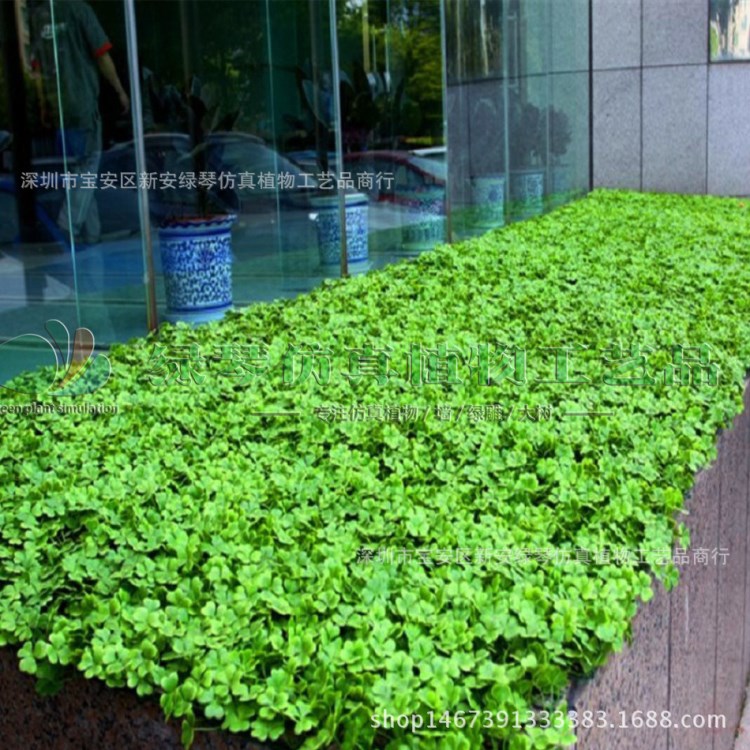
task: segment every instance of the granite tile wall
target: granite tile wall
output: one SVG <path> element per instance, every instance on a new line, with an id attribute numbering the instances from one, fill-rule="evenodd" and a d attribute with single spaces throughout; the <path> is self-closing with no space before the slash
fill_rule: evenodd
<path id="1" fill-rule="evenodd" d="M 592 34 L 593 186 L 661 192 L 703 193 L 742 196 L 750 195 L 750 62 L 709 63 L 708 41 L 709 19 L 709 0 L 592 0 Z"/>

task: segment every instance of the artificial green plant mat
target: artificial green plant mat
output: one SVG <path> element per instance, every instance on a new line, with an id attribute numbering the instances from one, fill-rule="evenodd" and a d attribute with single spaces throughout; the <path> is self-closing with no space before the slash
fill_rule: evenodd
<path id="1" fill-rule="evenodd" d="M 99 391 L 56 401 L 117 405 L 117 414 L 4 413 L 0 461 L 0 645 L 19 645 L 22 670 L 37 675 L 41 689 L 55 688 L 63 664 L 140 694 L 157 693 L 166 714 L 182 718 L 184 742 L 190 743 L 195 727 L 217 726 L 284 746 L 312 748 L 543 748 L 571 742 L 570 728 L 502 728 L 468 712 L 520 712 L 554 704 L 573 676 L 588 675 L 625 641 L 639 601 L 649 599 L 654 575 L 673 585 L 677 571 L 636 555 L 587 562 L 574 551 L 664 549 L 687 540 L 674 519 L 698 469 L 714 460 L 716 436 L 742 408 L 743 381 L 750 362 L 750 213 L 739 200 L 599 191 L 554 213 L 363 276 L 329 283 L 296 300 L 256 305 L 199 330 L 181 326 L 111 349 L 112 377 Z M 704 344 L 720 370 L 719 384 L 664 382 L 678 345 L 693 353 Z M 526 351 L 528 381 L 515 384 L 500 358 L 491 363 L 497 384 L 479 384 L 481 345 Z M 434 716 L 434 730 L 375 729 L 371 717 L 381 712 Z M 451 351 L 460 353 L 442 373 L 463 382 L 419 384 L 419 376 Z M 537 556 L 503 559 L 503 550 L 566 550 L 572 558 L 563 563 Z M 20 377 L 12 387 L 28 393 L 50 379 L 47 370 Z M 296 345 L 298 382 L 284 382 L 281 362 Z M 652 349 L 644 368 L 611 367 L 633 353 Z M 355 421 L 340 421 L 320 406 L 363 409 Z M 467 711 L 466 727 L 437 724 L 444 712 Z M 503 406 L 505 419 L 478 418 L 487 405 Z M 34 397 L 6 392 L 2 404 L 27 405 Z M 561 347 L 571 351 L 567 370 L 553 371 Z M 303 373 L 303 352 L 317 352 L 312 370 Z M 406 367 L 413 345 L 427 353 Z M 320 356 L 330 351 L 328 383 Z M 357 348 L 370 359 L 349 359 Z M 381 351 L 392 350 L 384 371 Z M 56 403 L 48 390 L 38 400 Z"/>

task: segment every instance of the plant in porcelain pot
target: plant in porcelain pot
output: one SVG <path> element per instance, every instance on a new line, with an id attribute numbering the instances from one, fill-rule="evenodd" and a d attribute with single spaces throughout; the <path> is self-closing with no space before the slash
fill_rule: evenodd
<path id="1" fill-rule="evenodd" d="M 391 87 L 389 79 L 375 72 L 367 74 L 360 62 L 354 62 L 351 82 L 343 81 L 340 88 L 341 94 L 342 130 L 346 153 L 365 151 L 372 147 L 389 151 L 400 151 L 409 134 L 417 133 L 423 115 L 405 93 L 406 78 L 402 77 L 397 86 Z M 414 255 L 430 249 L 445 239 L 445 186 L 429 179 L 398 185 L 398 201 L 403 207 L 400 249 L 401 255 Z"/>
<path id="2" fill-rule="evenodd" d="M 342 241 L 339 194 L 335 175 L 330 170 L 328 150 L 334 130 L 331 102 L 332 76 L 325 72 L 313 79 L 305 75 L 304 71 L 297 69 L 298 86 L 304 107 L 314 121 L 315 131 L 316 161 L 319 175 L 327 175 L 329 179 L 320 179 L 310 199 L 310 219 L 315 222 L 320 262 L 320 270 L 324 273 L 335 273 L 341 264 Z M 344 191 L 345 209 L 345 224 L 348 270 L 356 272 L 368 269 L 368 196 L 354 190 L 353 185 Z M 342 121 L 346 124 L 342 131 L 356 123 L 355 130 L 360 138 L 362 124 L 369 110 L 366 98 L 360 98 L 355 109 L 353 101 L 342 102 Z M 340 92 L 345 91 L 344 84 L 340 82 Z"/>
<path id="3" fill-rule="evenodd" d="M 200 323 L 221 318 L 232 305 L 232 262 L 231 229 L 237 217 L 219 192 L 210 189 L 206 180 L 197 179 L 186 192 L 180 193 L 180 210 L 163 221 L 159 229 L 160 249 L 167 301 L 167 320 Z M 192 166 L 195 177 L 207 172 L 210 141 L 206 138 L 210 132 L 230 130 L 237 118 L 238 112 L 219 118 L 218 106 L 210 103 L 210 88 L 200 86 L 198 79 L 194 78 L 190 90 L 183 103 L 193 149 L 182 159 Z"/>
<path id="4" fill-rule="evenodd" d="M 504 162 L 504 146 L 502 137 L 498 137 L 498 129 L 502 119 L 497 102 L 489 97 L 481 97 L 472 109 L 472 132 L 475 133 L 471 157 L 471 182 L 472 223 L 483 230 L 504 226 L 505 220 L 506 180 Z"/>
<path id="5" fill-rule="evenodd" d="M 554 202 L 560 202 L 572 188 L 571 166 L 560 161 L 566 153 L 572 139 L 572 133 L 569 119 L 566 113 L 550 106 L 549 113 L 549 124 L 550 136 L 549 147 L 551 158 L 551 190 Z"/>
<path id="6" fill-rule="evenodd" d="M 313 211 L 310 216 L 316 225 L 321 270 L 326 271 L 335 271 L 341 264 L 341 227 L 339 195 L 333 184 L 336 177 L 332 177 L 330 183 L 322 182 L 320 187 L 310 200 Z M 364 193 L 347 191 L 343 193 L 345 202 L 345 215 L 347 254 L 347 265 L 349 270 L 353 272 L 368 270 L 368 199 Z M 326 188 L 326 184 L 330 184 L 330 189 Z"/>
<path id="7" fill-rule="evenodd" d="M 510 198 L 514 205 L 516 219 L 528 218 L 542 213 L 544 206 L 544 182 L 547 153 L 547 113 L 530 102 L 523 103 L 516 101 L 511 113 L 510 168 Z"/>

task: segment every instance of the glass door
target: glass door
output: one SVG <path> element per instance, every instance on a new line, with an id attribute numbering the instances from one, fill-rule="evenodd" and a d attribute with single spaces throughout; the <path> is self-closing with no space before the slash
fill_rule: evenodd
<path id="1" fill-rule="evenodd" d="M 470 5 L 460 0 L 445 0 L 449 178 L 455 239 L 482 233 L 511 221 L 531 218 L 584 193 L 588 189 L 589 97 L 588 70 L 588 0 L 478 0 Z"/>
<path id="2" fill-rule="evenodd" d="M 338 226 L 338 212 L 328 205 L 337 192 L 320 190 L 320 174 L 335 166 L 335 125 L 329 3 L 316 0 L 135 0 L 146 163 L 156 177 L 145 186 L 150 207 L 159 320 L 196 320 L 222 316 L 220 308 L 294 296 L 319 284 L 324 277 L 339 274 L 338 255 L 331 263 L 326 250 Z M 222 215 L 232 222 L 221 268 L 183 262 L 187 237 L 175 239 L 175 228 L 205 223 L 202 232 Z M 199 299 L 199 289 L 210 289 L 206 300 Z M 195 310 L 205 303 L 209 308 L 203 316 Z"/>
<path id="3" fill-rule="evenodd" d="M 380 265 L 429 250 L 447 239 L 447 174 L 444 119 L 442 8 L 439 0 L 428 0 L 417 3 L 406 0 L 355 0 L 339 3 L 337 34 L 340 64 L 341 122 L 343 169 L 349 180 L 349 191 L 366 195 L 368 200 L 369 244 L 373 265 Z"/>
<path id="4" fill-rule="evenodd" d="M 0 338 L 11 355 L 3 358 L 3 377 L 56 359 L 64 366 L 70 348 L 59 340 L 81 328 L 90 328 L 97 348 L 143 333 L 147 327 L 137 186 L 126 181 L 134 177 L 134 153 L 124 3 L 68 0 L 13 0 L 2 3 L 2 67 L 0 73 L 0 209 L 2 213 L 0 309 Z"/>

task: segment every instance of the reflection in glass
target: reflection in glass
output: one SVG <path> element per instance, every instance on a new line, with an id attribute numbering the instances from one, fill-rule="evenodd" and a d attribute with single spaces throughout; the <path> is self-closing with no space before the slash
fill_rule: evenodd
<path id="1" fill-rule="evenodd" d="M 152 246 L 160 321 L 174 308 L 176 275 L 184 273 L 189 286 L 224 290 L 213 306 L 228 305 L 228 289 L 236 306 L 299 294 L 340 273 L 344 239 L 349 272 L 354 273 L 433 249 L 440 242 L 480 233 L 517 219 L 534 216 L 588 189 L 588 0 L 182 0 L 134 0 L 139 59 L 129 65 L 123 1 L 104 0 L 2 0 L 1 8 L 0 130 L 0 343 L 28 333 L 43 333 L 47 319 L 62 320 L 70 331 L 89 326 L 99 346 L 146 332 L 144 260 Z M 181 269 L 184 253 L 163 253 L 158 240 L 162 225 L 178 218 L 193 223 L 218 215 L 237 215 L 228 228 L 232 248 L 221 247 L 219 268 Z M 717 49 L 737 50 L 745 0 L 738 0 L 712 12 L 712 22 L 726 25 L 727 34 L 716 34 Z M 145 174 L 137 174 L 132 114 L 125 112 L 130 81 L 140 82 Z M 82 62 L 66 36 L 72 8 L 89 20 L 78 40 L 90 55 Z M 83 171 L 96 177 L 96 187 L 86 194 L 61 176 Z M 31 349 L 14 344 L 24 365 L 32 363 Z M 23 188 L 22 174 L 46 175 Z M 138 194 L 149 198 L 141 217 Z"/>
<path id="2" fill-rule="evenodd" d="M 231 228 L 231 286 L 234 305 L 291 296 L 316 286 L 331 270 L 321 266 L 317 240 L 318 212 L 311 197 L 318 191 L 318 173 L 327 171 L 334 146 L 333 103 L 330 93 L 330 26 L 327 3 L 290 0 L 281 3 L 264 0 L 165 0 L 159 4 L 142 0 L 136 4 L 143 71 L 147 155 L 157 172 L 204 174 L 204 192 L 209 210 L 194 201 L 200 193 L 195 184 L 178 183 L 167 190 L 160 184 L 149 191 L 153 223 L 161 224 L 172 215 L 232 214 L 237 217 Z M 204 269 L 204 280 L 213 288 L 219 276 Z M 156 264 L 171 277 L 183 270 Z M 165 282 L 159 306 L 169 308 Z M 164 39 L 165 27 L 179 32 Z M 225 263 L 220 278 L 225 279 Z"/>
<path id="3" fill-rule="evenodd" d="M 69 332 L 90 328 L 97 348 L 146 331 L 146 313 L 136 191 L 102 190 L 101 177 L 112 170 L 113 157 L 132 136 L 123 8 L 120 3 L 89 3 L 66 0 L 12 0 L 1 3 L 0 120 L 0 323 L 0 341 L 6 355 L 0 359 L 0 383 L 16 372 L 49 362 L 50 347 L 35 348 L 34 341 L 46 341 L 51 321 L 60 321 Z"/>
<path id="4" fill-rule="evenodd" d="M 710 0 L 710 52 L 712 61 L 739 60 L 750 60 L 750 0 Z"/>
<path id="5" fill-rule="evenodd" d="M 460 0 L 446 0 L 446 17 L 448 145 L 448 168 L 453 230 L 457 239 L 502 226 L 505 222 L 531 218 L 580 194 L 588 188 L 588 124 L 580 118 L 588 109 L 588 87 L 585 70 L 570 70 L 571 62 L 581 58 L 578 49 L 587 50 L 588 38 L 577 31 L 587 27 L 588 7 L 579 0 L 541 0 L 529 4 L 515 0 L 486 0 L 470 6 Z"/>
<path id="6" fill-rule="evenodd" d="M 380 265 L 397 257 L 413 255 L 430 249 L 446 239 L 446 176 L 442 81 L 441 6 L 439 0 L 359 0 L 339 3 L 337 32 L 340 64 L 339 79 L 343 149 L 343 172 L 350 180 L 350 188 L 365 194 L 369 200 L 369 243 L 373 265 Z"/>

